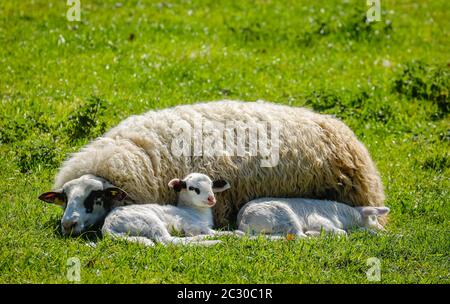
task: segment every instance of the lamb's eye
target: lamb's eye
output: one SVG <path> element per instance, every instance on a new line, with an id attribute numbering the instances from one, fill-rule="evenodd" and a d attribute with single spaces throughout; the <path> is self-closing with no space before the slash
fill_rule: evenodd
<path id="1" fill-rule="evenodd" d="M 197 193 L 195 194 L 200 194 L 200 190 L 201 189 L 190 186 L 189 189 L 190 191 L 194 191 Z"/>

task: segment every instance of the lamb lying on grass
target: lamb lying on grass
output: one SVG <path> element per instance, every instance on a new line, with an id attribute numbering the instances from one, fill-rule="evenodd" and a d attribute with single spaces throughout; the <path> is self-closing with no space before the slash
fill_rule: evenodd
<path id="1" fill-rule="evenodd" d="M 220 180 L 212 181 L 208 176 L 198 173 L 191 173 L 184 180 L 174 179 L 169 182 L 169 186 L 179 193 L 178 206 L 151 204 L 122 206 L 114 209 L 106 216 L 102 230 L 103 234 L 150 246 L 155 245 L 154 241 L 165 244 L 183 244 L 212 245 L 221 241 L 215 240 L 203 240 L 206 236 L 232 234 L 234 232 L 220 232 L 212 229 L 213 223 L 212 207 L 217 203 L 213 192 L 222 192 L 230 187 L 226 181 Z M 184 233 L 185 237 L 175 237 L 170 234 L 176 231 Z"/>
<path id="2" fill-rule="evenodd" d="M 320 235 L 322 228 L 325 232 L 329 232 L 337 234 L 346 235 L 348 230 L 353 228 L 374 229 L 384 230 L 383 226 L 378 222 L 378 216 L 386 215 L 390 209 L 386 207 L 351 207 L 345 204 L 332 201 L 297 198 L 261 198 L 249 202 L 239 211 L 237 221 L 239 230 L 253 234 L 270 234 L 269 238 L 275 239 L 279 238 L 283 235 L 290 234 L 300 237 L 304 237 L 316 235 Z"/>

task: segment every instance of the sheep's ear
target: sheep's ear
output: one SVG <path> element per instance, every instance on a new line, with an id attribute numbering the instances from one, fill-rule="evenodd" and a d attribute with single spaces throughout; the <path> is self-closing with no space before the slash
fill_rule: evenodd
<path id="1" fill-rule="evenodd" d="M 117 187 L 112 186 L 114 187 L 109 187 L 106 189 L 104 191 L 107 196 L 113 200 L 120 201 L 124 200 L 128 195 L 127 194 L 125 191 Z"/>
<path id="2" fill-rule="evenodd" d="M 385 215 L 389 213 L 390 211 L 391 210 L 387 207 L 375 207 L 378 213 L 376 214 L 379 216 Z"/>
<path id="3" fill-rule="evenodd" d="M 65 194 L 62 190 L 55 190 L 57 191 L 46 192 L 42 194 L 38 197 L 39 199 L 45 202 L 54 204 L 60 206 L 64 206 L 67 200 L 67 198 Z"/>
<path id="4" fill-rule="evenodd" d="M 215 193 L 224 191 L 230 188 L 230 184 L 227 181 L 223 180 L 215 180 L 214 182 L 213 180 L 213 185 L 212 189 Z"/>
<path id="5" fill-rule="evenodd" d="M 387 214 L 390 210 L 389 208 L 385 207 L 357 207 L 358 211 L 360 212 L 362 216 L 366 217 L 374 215 L 377 216 L 379 216 Z"/>
<path id="6" fill-rule="evenodd" d="M 173 188 L 176 192 L 180 192 L 182 189 L 186 189 L 186 182 L 182 180 L 178 179 L 172 179 L 168 184 L 169 187 Z"/>

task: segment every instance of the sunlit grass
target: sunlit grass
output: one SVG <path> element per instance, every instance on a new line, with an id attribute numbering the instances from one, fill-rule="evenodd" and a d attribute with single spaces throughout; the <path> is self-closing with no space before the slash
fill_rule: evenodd
<path id="1" fill-rule="evenodd" d="M 450 122 L 448 115 L 450 7 L 448 1 L 382 1 L 382 22 L 365 24 L 365 1 L 228 1 L 122 1 L 82 1 L 81 22 L 67 22 L 65 1 L 0 1 L 0 246 L 0 283 L 67 282 L 67 257 L 79 257 L 81 264 L 81 282 L 216 283 L 367 283 L 368 258 L 375 257 L 381 260 L 381 283 L 450 283 L 450 194 L 449 156 Z M 318 239 L 270 242 L 263 240 L 223 238 L 223 243 L 211 248 L 163 247 L 148 248 L 107 239 L 98 239 L 96 247 L 87 246 L 85 238 L 63 239 L 57 229 L 62 210 L 36 200 L 39 194 L 50 189 L 56 170 L 65 157 L 129 115 L 179 104 L 224 98 L 250 100 L 262 99 L 297 106 L 304 106 L 342 118 L 368 148 L 382 176 L 391 213 L 387 234 L 376 236 L 358 232 L 346 238 L 322 237 Z"/>

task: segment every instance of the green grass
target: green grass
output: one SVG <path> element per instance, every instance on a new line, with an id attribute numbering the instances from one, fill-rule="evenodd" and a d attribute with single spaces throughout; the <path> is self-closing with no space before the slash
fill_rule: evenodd
<path id="1" fill-rule="evenodd" d="M 67 22 L 65 1 L 0 1 L 0 283 L 66 283 L 67 257 L 79 257 L 81 264 L 81 282 L 218 283 L 368 283 L 366 259 L 374 256 L 381 260 L 382 283 L 450 283 L 450 186 L 449 53 L 450 5 L 447 0 L 425 1 L 382 1 L 382 21 L 369 24 L 363 22 L 366 10 L 365 1 L 232 1 L 124 1 L 122 6 L 115 6 L 116 1 L 81 1 L 81 22 Z M 270 242 L 228 239 L 213 248 L 162 247 L 148 248 L 107 239 L 99 240 L 95 248 L 87 246 L 85 238 L 62 239 L 56 230 L 63 210 L 37 201 L 37 195 L 50 189 L 57 167 L 68 155 L 129 115 L 174 105 L 224 98 L 250 100 L 263 99 L 281 103 L 308 107 L 323 113 L 331 113 L 344 120 L 367 146 L 381 173 L 391 211 L 388 233 L 376 236 L 358 232 L 346 238 L 325 237 L 307 240 Z"/>

